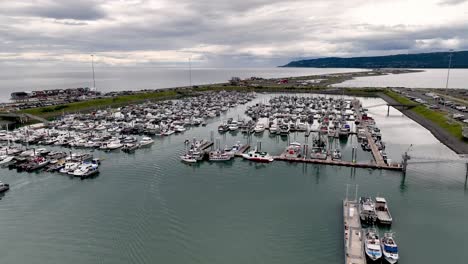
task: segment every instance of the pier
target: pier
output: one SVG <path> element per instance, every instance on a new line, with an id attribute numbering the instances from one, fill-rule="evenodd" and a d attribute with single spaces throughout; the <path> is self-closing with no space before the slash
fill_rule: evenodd
<path id="1" fill-rule="evenodd" d="M 207 141 L 205 142 L 200 146 L 200 150 L 205 150 L 212 146 L 214 143 L 213 141 Z"/>
<path id="2" fill-rule="evenodd" d="M 388 165 L 382 160 L 383 164 L 373 163 L 360 163 L 349 161 L 338 160 L 334 160 L 330 158 L 324 159 L 297 158 L 281 156 L 274 156 L 273 158 L 276 160 L 282 161 L 295 162 L 310 163 L 328 165 L 342 166 L 351 167 L 364 168 L 377 169 L 381 169 L 398 171 L 402 171 L 403 167 L 400 165 Z"/>
<path id="3" fill-rule="evenodd" d="M 363 234 L 360 222 L 359 215 L 359 203 L 355 200 L 351 201 L 346 198 L 343 202 L 343 212 L 344 234 L 344 250 L 345 264 L 365 264 L 366 262 L 364 254 L 363 238 Z"/>
<path id="4" fill-rule="evenodd" d="M 242 157 L 242 154 L 246 152 L 249 148 L 250 150 L 250 145 L 248 144 L 246 144 L 241 147 L 239 149 L 235 154 L 236 157 Z"/>

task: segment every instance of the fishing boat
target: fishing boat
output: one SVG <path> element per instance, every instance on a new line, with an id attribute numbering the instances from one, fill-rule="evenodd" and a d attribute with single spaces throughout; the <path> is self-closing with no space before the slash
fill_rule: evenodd
<path id="1" fill-rule="evenodd" d="M 390 264 L 394 264 L 398 262 L 399 258 L 398 247 L 393 237 L 393 233 L 387 232 L 389 233 L 385 233 L 381 241 L 381 245 L 383 257 L 386 262 Z"/>
<path id="2" fill-rule="evenodd" d="M 275 123 L 274 123 L 270 126 L 269 131 L 271 135 L 276 135 L 278 133 L 279 129 L 278 125 Z"/>
<path id="3" fill-rule="evenodd" d="M 286 149 L 283 153 L 283 156 L 290 158 L 298 158 L 302 157 L 302 146 L 300 143 L 296 142 L 292 142 Z"/>
<path id="4" fill-rule="evenodd" d="M 375 204 L 371 197 L 361 197 L 360 200 L 360 208 L 359 206 L 360 212 L 360 218 L 362 223 L 368 224 L 372 224 L 376 222 L 377 218 L 377 216 L 375 208 Z"/>
<path id="5" fill-rule="evenodd" d="M 290 131 L 290 128 L 288 124 L 281 124 L 279 127 L 279 133 L 281 136 L 285 136 L 289 135 Z"/>
<path id="6" fill-rule="evenodd" d="M 265 128 L 266 127 L 262 124 L 257 124 L 254 129 L 254 132 L 258 134 L 264 132 Z"/>
<path id="7" fill-rule="evenodd" d="M 391 225 L 392 223 L 392 219 L 388 206 L 386 199 L 382 197 L 376 197 L 375 200 L 375 207 L 377 218 L 378 223 L 386 225 Z"/>
<path id="8" fill-rule="evenodd" d="M 14 162 L 14 156 L 8 156 L 6 157 L 0 161 L 0 166 L 6 166 L 6 165 L 11 163 Z"/>
<path id="9" fill-rule="evenodd" d="M 218 127 L 218 132 L 223 133 L 228 131 L 229 130 L 229 126 L 225 123 L 221 123 Z"/>
<path id="10" fill-rule="evenodd" d="M 234 120 L 228 125 L 229 132 L 230 131 L 237 131 L 239 128 L 238 122 Z"/>
<path id="11" fill-rule="evenodd" d="M 148 137 L 143 137 L 141 141 L 139 143 L 141 148 L 142 147 L 147 147 L 151 146 L 154 142 L 154 140 L 152 138 Z"/>
<path id="12" fill-rule="evenodd" d="M 187 154 L 180 156 L 181 161 L 187 163 L 196 163 L 197 161 L 197 159 L 196 159 L 191 155 L 187 153 Z"/>
<path id="13" fill-rule="evenodd" d="M 5 183 L 4 183 L 0 181 L 0 193 L 2 193 L 8 190 L 9 190 L 9 184 Z"/>
<path id="14" fill-rule="evenodd" d="M 242 156 L 243 158 L 251 161 L 269 163 L 267 162 L 271 162 L 274 160 L 272 156 L 270 156 L 267 152 L 263 152 L 257 151 L 256 149 L 251 151 L 250 151 L 247 153 L 243 153 Z"/>
<path id="15" fill-rule="evenodd" d="M 339 137 L 342 138 L 347 138 L 349 135 L 350 131 L 350 127 L 349 125 L 345 123 L 346 124 L 342 124 L 339 130 Z"/>
<path id="16" fill-rule="evenodd" d="M 75 177 L 86 178 L 92 175 L 94 175 L 98 173 L 99 172 L 98 165 L 94 163 L 86 163 L 79 165 L 76 170 L 74 170 L 71 174 L 75 176 Z"/>
<path id="17" fill-rule="evenodd" d="M 126 144 L 122 147 L 122 151 L 127 153 L 131 153 L 133 152 L 140 147 L 139 144 L 132 143 L 128 143 Z"/>
<path id="18" fill-rule="evenodd" d="M 182 126 L 178 125 L 180 126 L 175 126 L 175 129 L 174 129 L 176 133 L 178 133 L 186 131 L 186 128 L 183 126 Z"/>
<path id="19" fill-rule="evenodd" d="M 219 150 L 214 150 L 216 151 L 211 151 L 209 154 L 209 161 L 228 161 L 232 159 L 233 157 L 233 155 L 231 153 Z"/>
<path id="20" fill-rule="evenodd" d="M 164 136 L 169 136 L 175 133 L 175 131 L 171 129 L 169 129 L 164 131 L 160 134 Z"/>
<path id="21" fill-rule="evenodd" d="M 312 147 L 310 155 L 311 159 L 318 159 L 323 160 L 327 159 L 327 153 L 325 149 L 320 147 L 314 146 L 316 147 Z"/>
<path id="22" fill-rule="evenodd" d="M 332 153 L 332 159 L 335 160 L 340 160 L 342 157 L 341 151 L 338 149 L 334 149 Z"/>
<path id="23" fill-rule="evenodd" d="M 364 243 L 366 257 L 368 260 L 368 264 L 369 262 L 373 263 L 377 263 L 381 261 L 382 255 L 382 251 L 378 233 L 375 229 L 371 228 L 370 228 L 366 231 Z"/>

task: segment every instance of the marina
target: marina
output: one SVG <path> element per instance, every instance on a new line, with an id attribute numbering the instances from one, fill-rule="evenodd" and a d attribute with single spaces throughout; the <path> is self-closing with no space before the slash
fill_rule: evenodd
<path id="1" fill-rule="evenodd" d="M 210 262 L 210 254 L 219 262 L 234 263 L 224 259 L 240 260 L 229 251 L 222 253 L 224 247 L 210 238 L 222 235 L 231 241 L 252 241 L 246 245 L 238 243 L 248 259 L 258 257 L 272 263 L 292 262 L 343 263 L 343 233 L 340 227 L 344 224 L 337 210 L 338 198 L 343 196 L 343 186 L 350 182 L 360 184 L 360 191 L 374 197 L 385 197 L 389 204 L 393 219 L 392 230 L 397 234 L 396 241 L 401 250 L 399 263 L 429 260 L 421 253 L 433 246 L 426 243 L 416 245 L 412 243 L 415 236 L 425 236 L 421 227 L 410 224 L 409 215 L 417 221 L 424 219 L 434 224 L 448 217 L 453 219 L 458 212 L 448 208 L 444 210 L 444 218 L 426 219 L 424 212 L 433 206 L 421 205 L 421 201 L 452 200 L 455 208 L 464 207 L 464 198 L 456 190 L 441 192 L 437 184 L 444 184 L 439 177 L 441 170 L 447 170 L 447 165 L 412 164 L 404 177 L 399 171 L 328 165 L 318 163 L 273 161 L 268 163 L 251 162 L 238 158 L 227 161 L 197 161 L 189 166 L 181 162 L 179 156 L 184 155 L 193 143 L 208 152 L 219 148 L 222 152 L 238 145 L 237 157 L 256 149 L 261 141 L 260 151 L 267 151 L 274 159 L 287 152 L 291 158 L 302 159 L 305 145 L 324 148 L 327 159 L 335 162 L 356 160 L 356 164 L 376 164 L 372 152 L 363 149 L 355 121 L 348 121 L 350 132 L 347 140 L 322 133 L 321 140 L 326 146 L 320 147 L 316 127 L 320 128 L 319 119 L 313 121 L 310 131 L 291 131 L 286 135 L 270 135 L 270 125 L 261 117 L 266 129 L 261 133 L 243 133 L 241 124 L 237 131 L 218 132 L 218 126 L 229 119 L 250 121 L 245 114 L 249 107 L 267 103 L 276 94 L 258 94 L 252 101 L 231 108 L 217 116 L 205 119 L 206 126 L 190 126 L 184 131 L 167 136 L 138 133 L 129 121 L 131 133 L 122 135 L 112 131 L 124 146 L 123 141 L 141 143 L 146 136 L 155 141 L 146 147 L 140 147 L 130 154 L 121 151 L 123 147 L 111 151 L 77 146 L 40 145 L 31 141 L 30 148 L 77 153 L 87 153 L 102 160 L 97 175 L 86 181 L 76 181 L 43 170 L 37 173 L 19 174 L 14 170 L 2 169 L 2 181 L 10 185 L 10 190 L 4 194 L 0 202 L 5 209 L 23 203 L 31 215 L 35 215 L 33 223 L 12 210 L 4 211 L 0 218 L 8 226 L 19 226 L 29 232 L 0 246 L 13 251 L 12 245 L 27 247 L 22 242 L 26 236 L 39 245 L 38 250 L 46 248 L 55 255 L 62 256 L 60 244 L 47 244 L 43 238 L 28 235 L 49 227 L 51 218 L 35 208 L 41 208 L 45 199 L 53 200 L 54 207 L 46 210 L 60 216 L 53 224 L 59 235 L 69 233 L 80 239 L 91 236 L 87 243 L 98 252 L 98 243 L 109 249 L 121 243 L 109 238 L 116 233 L 127 238 L 129 244 L 145 243 L 138 248 L 145 258 L 161 257 L 171 262 L 189 262 L 193 251 L 201 251 L 195 255 L 204 262 Z M 398 161 L 411 143 L 420 142 L 423 146 L 413 149 L 414 157 L 429 152 L 424 146 L 430 145 L 436 153 L 445 153 L 445 148 L 430 139 L 421 142 L 421 135 L 431 136 L 411 123 L 400 128 L 392 123 L 407 120 L 400 116 L 386 117 L 386 107 L 370 108 L 382 103 L 375 99 L 358 98 L 380 129 L 380 137 L 385 139 L 385 152 L 389 160 Z M 450 188 L 463 187 L 464 166 L 450 166 Z M 98 204 L 96 211 L 91 211 L 95 218 L 105 222 L 112 218 L 112 225 L 102 225 L 87 217 L 89 206 L 106 195 L 107 202 Z M 98 260 L 92 255 L 72 254 L 74 262 L 92 263 Z M 132 252 L 114 252 L 120 259 L 114 258 L 115 263 L 125 263 Z M 92 235 L 69 231 L 70 224 L 81 230 L 88 228 L 94 231 Z M 27 260 L 39 253 L 33 251 L 19 259 Z M 70 130 L 71 137 L 82 134 L 82 130 Z M 331 158 L 336 149 L 340 150 L 341 158 Z M 15 145 L 25 150 L 26 144 L 10 142 L 11 146 Z M 446 231 L 436 229 L 435 234 L 444 237 Z M 385 238 L 384 228 L 379 230 L 381 239 Z M 277 200 L 279 204 L 272 206 L 268 201 Z M 354 212 L 359 218 L 359 202 Z M 77 249 L 76 241 L 67 241 Z M 462 242 L 462 235 L 452 233 Z M 69 209 L 70 202 L 75 204 L 74 210 Z M 166 242 L 160 243 L 158 237 L 164 238 Z M 177 254 L 170 253 L 172 249 L 178 250 Z M 350 102 L 355 98 L 343 97 Z M 64 198 L 56 200 L 58 193 Z M 129 230 L 142 230 L 137 234 Z M 135 122 L 135 127 L 140 127 L 140 122 Z M 35 134 L 31 127 L 29 136 Z M 67 137 L 68 128 L 62 133 Z M 333 96 L 341 101 L 342 96 Z M 11 228 L 4 232 L 14 232 Z M 323 221 L 325 215 L 329 221 Z"/>

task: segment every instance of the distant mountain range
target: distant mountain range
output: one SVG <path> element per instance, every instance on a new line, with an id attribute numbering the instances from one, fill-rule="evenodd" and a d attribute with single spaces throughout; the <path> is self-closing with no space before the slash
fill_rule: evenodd
<path id="1" fill-rule="evenodd" d="M 332 57 L 312 59 L 293 61 L 281 67 L 305 67 L 328 68 L 447 68 L 449 63 L 449 56 L 450 52 L 435 52 L 431 53 L 405 54 L 383 56 L 361 57 L 354 57 L 346 58 Z M 452 52 L 452 68 L 468 68 L 468 51 L 459 51 L 457 52 Z"/>

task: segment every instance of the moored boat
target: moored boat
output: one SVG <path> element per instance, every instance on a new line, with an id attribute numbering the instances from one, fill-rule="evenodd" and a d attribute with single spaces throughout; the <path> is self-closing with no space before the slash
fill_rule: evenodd
<path id="1" fill-rule="evenodd" d="M 377 216 L 375 208 L 375 204 L 371 197 L 361 197 L 360 200 L 360 218 L 362 223 L 369 224 L 373 224 L 377 220 Z"/>
<path id="2" fill-rule="evenodd" d="M 368 260 L 368 264 L 369 262 L 374 263 L 379 263 L 382 257 L 382 251 L 380 243 L 379 236 L 376 230 L 372 228 L 366 230 L 365 238 L 364 243 L 366 257 Z"/>
<path id="3" fill-rule="evenodd" d="M 394 239 L 393 234 L 388 232 L 389 233 L 385 233 L 381 241 L 381 245 L 383 257 L 386 262 L 390 264 L 394 264 L 398 262 L 399 258 L 398 247 Z"/>
<path id="4" fill-rule="evenodd" d="M 4 183 L 0 181 L 0 193 L 2 193 L 8 190 L 9 190 L 10 186 L 8 185 L 10 184 Z"/>
<path id="5" fill-rule="evenodd" d="M 272 156 L 270 156 L 267 152 L 263 152 L 257 151 L 256 149 L 251 151 L 250 151 L 247 153 L 242 154 L 242 156 L 243 158 L 251 161 L 269 163 L 267 162 L 271 162 L 274 160 Z"/>
<path id="6" fill-rule="evenodd" d="M 388 205 L 386 199 L 382 197 L 376 197 L 375 200 L 375 206 L 377 218 L 378 223 L 386 225 L 391 225 L 392 223 L 392 217 L 388 208 Z"/>

